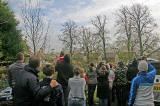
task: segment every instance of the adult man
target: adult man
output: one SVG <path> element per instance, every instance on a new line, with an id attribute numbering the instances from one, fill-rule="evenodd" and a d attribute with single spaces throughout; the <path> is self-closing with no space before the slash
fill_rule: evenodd
<path id="1" fill-rule="evenodd" d="M 40 59 L 36 56 L 31 56 L 29 60 L 29 64 L 24 67 L 24 70 L 18 72 L 17 74 L 15 88 L 15 105 L 18 106 L 38 106 L 38 102 L 44 98 L 44 97 L 50 93 L 51 93 L 53 87 L 57 86 L 59 84 L 54 80 L 52 80 L 49 86 L 44 87 L 46 88 L 42 88 L 41 89 L 40 84 L 38 80 L 38 72 L 37 68 L 38 69 L 40 65 Z"/>
<path id="2" fill-rule="evenodd" d="M 153 85 L 156 73 L 156 69 L 149 63 L 148 63 L 144 60 L 143 60 L 139 62 L 138 69 L 139 71 L 138 76 L 133 79 L 132 82 L 130 93 L 129 104 L 129 106 L 154 106 L 153 95 Z M 148 72 L 147 74 L 148 68 L 150 72 Z"/>
<path id="3" fill-rule="evenodd" d="M 16 75 L 17 72 L 23 70 L 23 69 L 25 65 L 23 62 L 24 62 L 24 57 L 23 53 L 19 52 L 16 56 L 17 61 L 13 64 L 9 66 L 8 73 L 8 80 L 10 87 L 14 90 L 15 83 Z"/>

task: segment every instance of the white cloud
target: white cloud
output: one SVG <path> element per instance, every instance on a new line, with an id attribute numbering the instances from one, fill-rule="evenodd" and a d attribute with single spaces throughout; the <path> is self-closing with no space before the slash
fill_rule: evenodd
<path id="1" fill-rule="evenodd" d="M 159 17 L 160 15 L 160 14 L 156 9 L 157 9 L 160 10 L 159 6 L 160 5 L 156 4 L 160 2 L 157 0 L 120 0 L 122 1 L 116 0 L 92 0 L 93 4 L 86 6 L 88 7 L 82 8 L 80 9 L 75 12 L 73 12 L 69 13 L 62 17 L 62 18 L 58 21 L 63 22 L 69 19 L 73 19 L 75 21 L 80 23 L 81 22 L 85 22 L 89 21 L 90 18 L 100 14 L 105 14 L 109 17 L 112 17 L 112 12 L 113 12 L 117 9 L 122 5 L 132 5 L 134 3 L 141 3 L 146 5 L 151 9 L 155 11 L 153 12 L 152 10 L 153 16 L 157 16 L 157 13 Z M 154 9 L 155 7 L 157 8 L 155 9 Z"/>

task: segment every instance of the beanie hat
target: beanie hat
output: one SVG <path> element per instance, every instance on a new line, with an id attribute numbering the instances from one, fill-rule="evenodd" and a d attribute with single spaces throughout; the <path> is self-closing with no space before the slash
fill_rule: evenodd
<path id="1" fill-rule="evenodd" d="M 148 65 L 146 61 L 143 60 L 139 62 L 138 69 L 140 72 L 147 71 L 148 69 Z"/>

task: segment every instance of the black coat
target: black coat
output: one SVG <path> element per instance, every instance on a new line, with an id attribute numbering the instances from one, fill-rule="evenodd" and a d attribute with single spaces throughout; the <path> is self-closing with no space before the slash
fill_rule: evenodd
<path id="1" fill-rule="evenodd" d="M 19 71 L 17 74 L 15 88 L 15 102 L 16 106 L 37 106 L 37 103 L 43 99 L 41 98 L 43 98 L 50 93 L 51 93 L 52 89 L 51 86 L 48 86 L 44 88 L 41 88 L 40 85 L 38 78 L 38 71 L 30 67 L 28 66 L 30 65 L 27 65 L 25 66 L 23 71 Z"/>
<path id="2" fill-rule="evenodd" d="M 134 77 L 136 77 L 139 71 L 138 70 L 138 63 L 135 59 L 133 62 L 128 65 L 127 77 L 128 81 L 132 82 L 130 81 L 132 81 Z"/>
<path id="3" fill-rule="evenodd" d="M 39 106 L 64 106 L 64 96 L 62 86 L 59 84 L 57 87 L 53 88 L 52 87 L 52 92 L 43 99 L 44 100 L 39 103 Z M 52 79 L 48 78 L 44 78 L 42 82 L 40 82 L 41 87 L 45 87 L 49 85 L 50 85 L 50 83 Z M 45 101 L 46 97 L 48 100 L 49 101 Z"/>
<path id="4" fill-rule="evenodd" d="M 66 89 L 68 86 L 68 82 L 69 78 L 72 78 L 73 76 L 73 67 L 71 63 L 70 62 L 70 58 L 66 56 L 64 58 L 64 62 L 60 62 L 62 63 L 56 65 L 55 68 L 58 73 L 57 77 L 57 81 L 62 85 L 63 89 Z"/>
<path id="5" fill-rule="evenodd" d="M 97 77 L 98 82 L 97 87 L 97 97 L 101 99 L 107 99 L 109 95 L 109 79 L 108 81 L 109 72 L 107 71 L 106 70 L 105 74 L 99 74 L 98 72 L 98 79 Z"/>

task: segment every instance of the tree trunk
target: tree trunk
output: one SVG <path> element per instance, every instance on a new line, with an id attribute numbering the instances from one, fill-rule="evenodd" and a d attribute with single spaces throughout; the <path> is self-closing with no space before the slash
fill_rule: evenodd
<path id="1" fill-rule="evenodd" d="M 103 52 L 105 61 L 108 62 L 107 60 L 106 51 L 106 47 L 105 43 L 106 45 L 104 34 L 103 36 Z"/>
<path id="2" fill-rule="evenodd" d="M 87 49 L 87 61 L 88 65 L 90 61 L 90 53 L 88 47 Z"/>
<path id="3" fill-rule="evenodd" d="M 143 56 L 143 47 L 142 40 L 141 33 L 142 32 L 138 31 L 139 42 L 140 50 L 140 56 Z"/>
<path id="4" fill-rule="evenodd" d="M 36 47 L 34 39 L 33 41 L 33 45 L 34 55 L 36 55 Z"/>
<path id="5" fill-rule="evenodd" d="M 72 54 L 73 44 L 72 33 L 71 29 L 69 29 L 70 39 L 70 43 L 71 41 L 70 46 L 70 58 L 72 62 L 72 58 L 73 52 Z"/>

